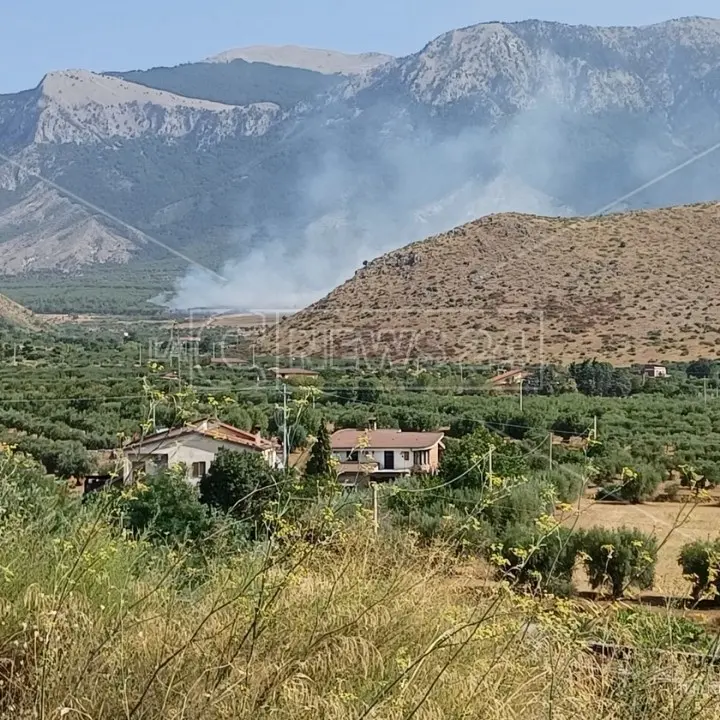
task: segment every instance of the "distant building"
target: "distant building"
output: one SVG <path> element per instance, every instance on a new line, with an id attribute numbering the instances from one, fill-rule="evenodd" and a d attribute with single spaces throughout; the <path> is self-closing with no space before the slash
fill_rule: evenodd
<path id="1" fill-rule="evenodd" d="M 433 473 L 437 471 L 443 447 L 444 432 L 405 432 L 393 429 L 375 429 L 367 430 L 343 429 L 335 432 L 331 437 L 332 453 L 339 462 L 338 474 L 341 484 L 353 486 L 365 486 L 371 481 L 389 480 L 408 475 L 414 472 Z"/>
<path id="2" fill-rule="evenodd" d="M 520 384 L 522 382 L 528 377 L 529 373 L 519 369 L 511 370 L 498 375 L 490 379 L 490 384 L 494 387 L 506 387 Z"/>
<path id="3" fill-rule="evenodd" d="M 184 464 L 187 469 L 188 480 L 196 484 L 208 470 L 220 448 L 241 452 L 255 452 L 261 454 L 270 467 L 279 467 L 278 451 L 275 443 L 260 436 L 234 427 L 216 420 L 203 420 L 196 423 L 155 433 L 124 447 L 124 470 L 123 477 L 126 482 L 132 481 L 139 472 L 150 474 L 175 465 Z"/>
<path id="4" fill-rule="evenodd" d="M 653 364 L 648 364 L 643 367 L 642 373 L 645 377 L 654 378 L 663 378 L 668 377 L 668 372 L 666 367 L 661 365 Z"/>
<path id="5" fill-rule="evenodd" d="M 309 378 L 317 378 L 320 374 L 317 372 L 312 370 L 301 368 L 271 368 L 271 371 L 277 379 L 285 380 L 287 379 L 300 377 Z"/>

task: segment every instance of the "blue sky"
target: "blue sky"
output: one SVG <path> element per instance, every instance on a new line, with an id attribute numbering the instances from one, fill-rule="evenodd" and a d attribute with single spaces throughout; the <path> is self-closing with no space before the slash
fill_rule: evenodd
<path id="1" fill-rule="evenodd" d="M 124 0 L 107 3 L 96 0 L 1 0 L 5 6 L 0 23 L 0 92 L 11 92 L 35 86 L 48 70 L 82 67 L 98 71 L 132 69 L 194 61 L 233 47 L 258 44 L 296 44 L 350 51 L 377 50 L 399 55 L 416 51 L 432 38 L 449 29 L 492 20 L 519 20 L 531 17 L 575 23 L 606 24 L 643 24 L 685 15 L 720 16 L 717 0 L 606 0 L 597 4 L 572 0 L 505 0 L 496 3 L 473 0 L 275 0 Z"/>

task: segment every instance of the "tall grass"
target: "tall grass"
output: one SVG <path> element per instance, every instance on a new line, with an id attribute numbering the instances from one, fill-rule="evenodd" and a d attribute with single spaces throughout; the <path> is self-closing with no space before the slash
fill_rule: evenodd
<path id="1" fill-rule="evenodd" d="M 122 536 L 105 518 L 101 504 L 61 516 L 51 504 L 42 511 L 7 513 L 0 529 L 0 715 L 9 718 L 66 718 L 311 719 L 380 718 L 394 720 L 453 718 L 664 719 L 717 718 L 720 714 L 717 674 L 713 668 L 643 651 L 627 662 L 600 660 L 583 648 L 592 625 L 609 622 L 601 616 L 584 613 L 565 600 L 538 601 L 488 583 L 443 548 L 420 549 L 409 534 L 376 534 L 362 517 L 320 544 L 278 540 L 234 553 L 219 553 L 198 563 L 198 548 L 165 550 Z"/>

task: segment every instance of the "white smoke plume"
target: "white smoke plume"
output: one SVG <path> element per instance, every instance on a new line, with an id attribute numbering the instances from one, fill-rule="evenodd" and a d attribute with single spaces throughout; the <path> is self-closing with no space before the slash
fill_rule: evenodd
<path id="1" fill-rule="evenodd" d="M 361 264 L 391 250 L 447 230 L 490 213 L 512 211 L 559 216 L 570 211 L 536 188 L 552 174 L 558 151 L 557 124 L 554 111 L 532 113 L 532 117 L 521 116 L 500 134 L 482 130 L 467 130 L 452 138 L 436 141 L 428 137 L 392 143 L 382 151 L 383 167 L 378 173 L 393 177 L 386 189 L 373 188 L 379 179 L 351 162 L 339 151 L 328 150 L 321 171 L 301 179 L 302 196 L 312 221 L 296 228 L 261 228 L 272 240 L 226 263 L 220 273 L 227 281 L 221 283 L 213 274 L 192 270 L 178 282 L 171 304 L 174 309 L 213 308 L 242 311 L 299 309 L 313 302 L 350 277 Z M 244 228 L 238 240 L 246 240 L 252 229 Z M 532 187 L 519 178 L 529 176 L 535 181 Z"/>

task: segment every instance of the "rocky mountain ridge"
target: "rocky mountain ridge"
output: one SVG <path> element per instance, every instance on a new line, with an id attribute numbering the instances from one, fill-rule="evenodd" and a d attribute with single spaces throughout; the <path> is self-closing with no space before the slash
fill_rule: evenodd
<path id="1" fill-rule="evenodd" d="M 291 45 L 282 46 L 255 46 L 232 49 L 209 58 L 208 62 L 228 63 L 240 59 L 249 62 L 263 63 L 285 67 L 293 67 L 328 74 L 352 75 L 362 73 L 382 65 L 393 59 L 390 55 L 373 52 L 354 54 L 342 53 L 337 51 L 302 47 Z"/>
<path id="2" fill-rule="evenodd" d="M 641 28 L 600 28 L 534 21 L 484 24 L 445 33 L 408 58 L 372 58 L 359 74 L 327 64 L 319 72 L 269 63 L 318 64 L 292 59 L 290 50 L 244 52 L 251 61 L 228 54 L 223 62 L 105 74 L 74 71 L 51 73 L 36 89 L 0 98 L 0 220 L 0 243 L 4 244 L 0 272 L 14 272 L 53 268 L 67 272 L 87 262 L 125 262 L 164 257 L 161 244 L 137 243 L 123 222 L 230 278 L 226 288 L 212 287 L 212 296 L 247 307 L 256 295 L 255 282 L 276 292 L 270 299 L 282 306 L 285 288 L 299 297 L 297 283 L 324 257 L 321 285 L 301 288 L 316 297 L 352 271 L 359 261 L 483 214 L 514 209 L 549 214 L 589 214 L 601 208 L 619 209 L 708 201 L 720 197 L 720 163 L 712 152 L 720 125 L 720 20 L 688 18 Z M 69 203 L 67 222 L 55 221 L 42 231 L 39 198 L 48 203 L 47 216 L 58 217 L 58 194 Z M 192 285 L 194 298 L 210 283 L 200 278 Z M 58 243 L 70 242 L 72 253 L 58 252 Z M 37 189 L 44 179 L 56 194 Z M 93 217 L 91 231 L 77 219 Z M 91 208 L 102 209 L 120 225 Z"/>

